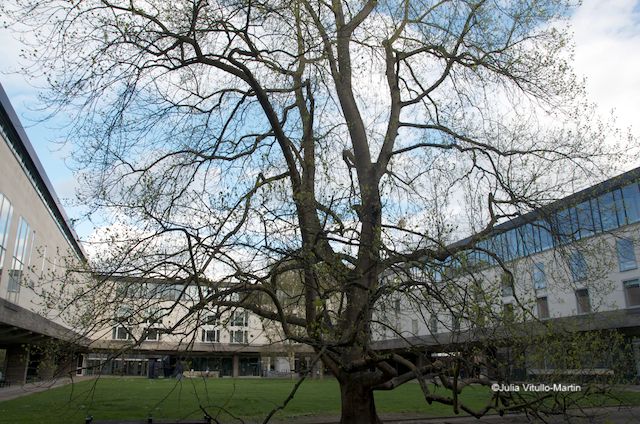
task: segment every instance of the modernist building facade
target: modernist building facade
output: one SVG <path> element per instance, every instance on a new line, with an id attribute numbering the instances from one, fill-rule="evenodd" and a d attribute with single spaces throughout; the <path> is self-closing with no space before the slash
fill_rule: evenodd
<path id="1" fill-rule="evenodd" d="M 92 333 L 91 351 L 84 355 L 84 374 L 111 374 L 161 376 L 174 375 L 177 363 L 188 372 L 205 373 L 222 377 L 255 376 L 289 376 L 305 367 L 312 354 L 310 347 L 286 342 L 276 323 L 263 320 L 249 311 L 236 308 L 198 307 L 198 312 L 184 319 L 195 306 L 201 304 L 203 294 L 196 286 L 162 280 L 97 276 L 104 281 L 101 285 L 111 292 L 112 302 L 108 302 L 103 314 L 102 327 Z"/>
<path id="2" fill-rule="evenodd" d="M 505 322 L 514 323 L 513 330 L 520 333 L 546 325 L 575 334 L 597 331 L 616 332 L 629 348 L 628 359 L 635 364 L 626 377 L 640 377 L 640 270 L 638 263 L 640 252 L 640 167 L 495 227 L 493 233 L 447 263 L 423 265 L 418 264 L 403 275 L 389 277 L 414 279 L 418 288 L 414 295 L 394 298 L 379 310 L 381 322 L 388 324 L 376 326 L 377 348 L 387 350 L 420 347 L 435 354 L 455 350 L 459 346 L 472 340 L 476 331 L 484 331 L 488 327 L 500 328 Z M 536 361 L 522 365 L 522 373 L 530 375 L 553 373 L 556 352 L 542 353 Z M 426 287 L 430 288 L 429 300 L 439 296 L 447 302 L 427 301 L 419 292 Z M 594 372 L 612 372 L 605 360 L 600 362 Z M 474 298 L 474 289 L 478 287 L 483 299 Z M 479 308 L 485 316 L 478 315 Z"/>
<path id="3" fill-rule="evenodd" d="M 73 353 L 63 359 L 60 353 L 53 354 L 49 347 L 59 342 L 79 343 L 78 335 L 70 329 L 59 312 L 47 305 L 42 294 L 58 286 L 69 261 L 79 264 L 85 260 L 82 248 L 31 144 L 15 113 L 3 88 L 0 86 L 0 342 L 2 381 L 6 383 L 17 384 L 30 380 L 50 377 L 63 371 L 74 370 L 76 365 Z"/>
<path id="4" fill-rule="evenodd" d="M 116 297 L 103 325 L 91 333 L 90 340 L 81 338 L 41 294 L 59 285 L 69 257 L 78 264 L 85 260 L 84 252 L 4 91 L 0 88 L 0 170 L 0 349 L 4 354 L 3 379 L 14 384 L 50 376 L 61 366 L 40 347 L 53 342 L 71 342 L 80 352 L 64 370 L 85 374 L 170 375 L 180 361 L 187 370 L 225 376 L 289 375 L 306 367 L 314 355 L 308 347 L 286 342 L 275 323 L 262 320 L 249 311 L 206 309 L 184 322 L 180 321 L 188 309 L 202 300 L 201 293 L 178 282 L 104 277 L 114 290 L 103 295 Z M 479 321 L 462 294 L 471 295 L 473 285 L 480 285 L 489 309 L 503 319 L 514 313 L 527 323 L 542 322 L 574 323 L 574 331 L 603 330 L 619 332 L 635 349 L 635 374 L 640 376 L 640 249 L 640 167 L 500 225 L 474 248 L 444 264 L 418 264 L 404 275 L 395 275 L 388 278 L 411 278 L 434 291 L 428 296 L 395 296 L 380 303 L 375 318 L 383 324 L 373 328 L 377 350 L 421 349 L 434 355 L 456 350 L 456 343 L 466 343 Z M 433 302 L 433 293 L 447 294 L 452 304 Z M 527 373 L 543 372 L 547 364 L 531 364 Z"/>

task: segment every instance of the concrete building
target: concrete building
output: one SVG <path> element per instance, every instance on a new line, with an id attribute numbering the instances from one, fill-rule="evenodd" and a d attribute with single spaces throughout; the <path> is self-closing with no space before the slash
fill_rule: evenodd
<path id="1" fill-rule="evenodd" d="M 484 337 L 488 345 L 531 332 L 532 341 L 545 323 L 572 334 L 600 331 L 618 335 L 631 349 L 626 355 L 628 360 L 635 365 L 628 370 L 628 378 L 638 379 L 640 374 L 640 270 L 638 266 L 640 236 L 640 167 L 495 227 L 491 235 L 475 244 L 475 248 L 466 251 L 444 264 L 417 264 L 402 275 L 391 275 L 388 279 L 403 279 L 416 282 L 416 289 L 410 295 L 398 295 L 386 301 L 378 311 L 379 320 L 388 324 L 375 327 L 376 347 L 381 350 L 402 350 L 419 348 L 431 355 L 457 351 L 458 347 Z M 536 361 L 526 359 L 520 366 L 520 375 L 549 374 L 555 369 L 553 352 L 530 348 L 523 354 L 537 357 Z M 594 372 L 610 373 L 614 365 L 603 359 Z M 502 329 L 509 322 L 512 330 L 485 336 L 490 329 Z M 453 243 L 452 248 L 469 240 Z M 482 299 L 474 298 L 480 292 Z"/>
<path id="2" fill-rule="evenodd" d="M 201 292 L 178 282 L 149 279 L 105 278 L 104 297 L 111 299 L 110 308 L 100 311 L 104 324 L 93 331 L 88 340 L 77 334 L 42 294 L 61 285 L 69 260 L 77 264 L 85 261 L 83 250 L 5 93 L 0 86 L 0 156 L 2 175 L 0 182 L 0 350 L 4 354 L 3 379 L 13 384 L 50 376 L 61 370 L 88 373 L 161 376 L 174 373 L 179 362 L 186 370 L 228 376 L 288 375 L 306 367 L 313 355 L 310 348 L 284 341 L 277 325 L 244 310 L 206 309 L 189 320 L 181 321 L 187 310 L 203 300 Z M 640 167 L 495 227 L 492 234 L 447 264 L 418 264 L 403 275 L 392 275 L 387 278 L 413 279 L 421 288 L 402 296 L 393 295 L 379 303 L 376 319 L 384 324 L 373 327 L 377 350 L 421 349 L 429 354 L 441 354 L 473 341 L 481 320 L 499 328 L 506 319 L 526 324 L 517 331 L 534 328 L 536 322 L 553 322 L 572 327 L 574 331 L 606 330 L 618 333 L 633 346 L 634 376 L 640 376 L 640 270 L 638 264 L 640 237 Z M 488 314 L 480 316 L 470 306 L 468 298 L 479 285 Z M 63 342 L 71 343 L 70 353 L 64 358 L 45 347 Z M 525 364 L 526 373 L 543 372 L 551 363 Z M 442 302 L 432 300 L 441 295 Z"/>
<path id="3" fill-rule="evenodd" d="M 0 317 L 0 368 L 3 383 L 20 384 L 27 381 L 48 378 L 63 371 L 76 370 L 75 356 L 71 350 L 64 353 L 58 349 L 63 341 L 75 347 L 80 340 L 78 335 L 70 329 L 59 312 L 49 307 L 41 294 L 60 284 L 59 278 L 65 273 L 69 260 L 77 264 L 84 261 L 84 253 L 36 154 L 9 101 L 4 89 L 0 86 Z"/>
<path id="4" fill-rule="evenodd" d="M 106 290 L 105 296 L 111 296 L 103 312 L 102 325 L 91 336 L 91 351 L 84 356 L 84 375 L 100 374 L 166 376 L 174 376 L 178 362 L 185 371 L 220 376 L 289 376 L 298 371 L 310 360 L 311 349 L 303 345 L 287 343 L 276 324 L 261 319 L 253 313 L 242 309 L 213 307 L 205 308 L 187 319 L 188 311 L 201 302 L 202 296 L 197 287 L 180 282 L 168 282 L 164 280 L 132 278 L 118 278 L 98 276 L 104 280 L 102 285 Z"/>

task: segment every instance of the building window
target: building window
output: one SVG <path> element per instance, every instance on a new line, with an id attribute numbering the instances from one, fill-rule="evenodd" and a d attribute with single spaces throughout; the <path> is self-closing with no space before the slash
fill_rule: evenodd
<path id="1" fill-rule="evenodd" d="M 418 333 L 418 320 L 416 319 L 412 319 L 412 331 L 414 335 L 417 335 Z"/>
<path id="2" fill-rule="evenodd" d="M 577 251 L 571 251 L 569 258 L 569 266 L 573 281 L 583 281 L 587 279 L 587 265 L 584 257 L 581 252 Z"/>
<path id="3" fill-rule="evenodd" d="M 163 322 L 161 310 L 155 307 L 151 307 L 146 310 L 146 318 L 144 322 L 145 323 L 151 326 L 154 325 L 162 325 L 162 320 Z"/>
<path id="4" fill-rule="evenodd" d="M 12 214 L 13 211 L 11 203 L 9 201 L 4 195 L 0 194 L 0 273 L 3 267 L 7 244 Z"/>
<path id="5" fill-rule="evenodd" d="M 616 248 L 619 266 L 619 271 L 626 271 L 638 268 L 637 265 L 634 249 L 634 245 L 632 241 L 628 239 L 617 239 L 616 242 Z"/>
<path id="6" fill-rule="evenodd" d="M 511 275 L 507 273 L 503 273 L 501 277 L 501 290 L 502 296 L 513 296 L 514 292 L 513 279 Z"/>
<path id="7" fill-rule="evenodd" d="M 638 189 L 638 184 L 634 183 L 625 187 L 621 190 L 624 201 L 624 205 L 626 214 L 627 223 L 629 224 L 634 223 L 640 220 L 640 193 Z"/>
<path id="8" fill-rule="evenodd" d="M 513 304 L 509 303 L 507 303 L 503 305 L 503 320 L 506 322 L 512 322 L 514 319 L 514 309 Z"/>
<path id="9" fill-rule="evenodd" d="M 237 310 L 232 313 L 230 322 L 230 326 L 241 327 L 247 327 L 248 325 L 248 312 L 246 311 L 239 311 Z"/>
<path id="10" fill-rule="evenodd" d="M 201 338 L 202 342 L 209 343 L 213 343 L 220 342 L 220 330 L 216 330 L 212 329 L 211 330 L 203 329 L 201 333 Z"/>
<path id="11" fill-rule="evenodd" d="M 627 306 L 630 307 L 640 306 L 640 279 L 635 279 L 633 280 L 625 281 L 623 282 Z"/>
<path id="12" fill-rule="evenodd" d="M 460 322 L 461 322 L 460 316 L 456 315 L 457 314 L 452 314 L 451 317 L 452 327 L 452 331 L 456 332 L 460 331 L 461 326 Z"/>
<path id="13" fill-rule="evenodd" d="M 550 314 L 549 313 L 548 298 L 546 297 L 540 297 L 536 299 L 538 319 L 545 319 L 549 318 Z"/>
<path id="14" fill-rule="evenodd" d="M 116 308 L 114 320 L 119 323 L 127 322 L 125 323 L 131 323 L 133 315 L 133 310 L 131 306 L 123 304 L 119 304 Z"/>
<path id="15" fill-rule="evenodd" d="M 436 314 L 432 314 L 430 318 L 429 325 L 429 329 L 431 333 L 437 333 L 438 331 L 438 319 Z"/>
<path id="16" fill-rule="evenodd" d="M 41 249 L 42 249 L 41 253 L 42 257 L 41 267 L 40 274 L 40 278 L 43 279 L 45 278 L 46 265 L 47 251 L 47 245 L 43 245 Z"/>
<path id="17" fill-rule="evenodd" d="M 127 328 L 123 326 L 116 326 L 112 328 L 112 339 L 115 340 L 127 340 L 130 338 L 130 334 Z"/>
<path id="18" fill-rule="evenodd" d="M 219 316 L 215 314 L 211 314 L 206 316 L 204 321 L 204 325 L 216 326 L 219 325 Z"/>
<path id="19" fill-rule="evenodd" d="M 580 289 L 575 291 L 577 303 L 577 310 L 578 314 L 583 314 L 591 312 L 591 305 L 589 296 L 588 289 Z"/>
<path id="20" fill-rule="evenodd" d="M 20 284 L 24 271 L 25 263 L 30 255 L 31 243 L 33 236 L 29 225 L 23 217 L 20 217 L 12 263 L 9 273 L 8 291 L 16 293 L 20 292 Z"/>
<path id="21" fill-rule="evenodd" d="M 547 285 L 546 278 L 544 263 L 535 263 L 533 266 L 532 272 L 533 286 L 535 290 L 539 290 L 546 289 Z"/>
<path id="22" fill-rule="evenodd" d="M 146 335 L 145 339 L 148 341 L 159 341 L 161 337 L 161 330 L 157 328 L 148 328 L 146 331 Z"/>
<path id="23" fill-rule="evenodd" d="M 248 343 L 248 332 L 244 330 L 232 330 L 230 333 L 231 339 L 231 343 L 235 343 L 246 344 Z"/>

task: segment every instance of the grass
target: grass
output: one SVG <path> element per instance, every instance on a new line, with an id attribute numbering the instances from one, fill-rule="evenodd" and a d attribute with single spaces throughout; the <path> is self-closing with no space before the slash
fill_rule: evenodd
<path id="1" fill-rule="evenodd" d="M 206 382 L 198 379 L 185 379 L 181 383 L 168 379 L 151 380 L 142 378 L 102 378 L 96 381 L 85 381 L 8 401 L 0 402 L 0 423 L 43 423 L 52 424 L 83 423 L 86 416 L 91 415 L 97 420 L 129 419 L 170 418 L 203 417 L 199 404 L 201 404 L 212 414 L 220 412 L 224 422 L 231 421 L 222 411 L 226 410 L 245 418 L 264 417 L 287 397 L 295 382 L 291 380 L 273 379 L 211 379 Z M 278 413 L 275 418 L 283 419 L 290 416 L 339 414 L 340 406 L 339 388 L 337 382 L 331 379 L 305 381 L 285 410 Z M 409 383 L 393 391 L 376 393 L 376 404 L 379 412 L 412 412 L 435 416 L 452 415 L 450 407 L 437 404 L 427 405 L 417 384 Z M 475 387 L 465 393 L 464 400 L 477 407 L 491 395 L 487 389 Z"/>
<path id="2" fill-rule="evenodd" d="M 141 378 L 103 378 L 93 381 L 85 381 L 8 401 L 0 402 L 0 423 L 43 423 L 52 424 L 83 423 L 86 416 L 91 415 L 97 420 L 134 419 L 143 420 L 150 416 L 158 419 L 196 417 L 201 418 L 203 414 L 198 405 L 203 405 L 211 415 L 219 413 L 224 423 L 233 421 L 222 411 L 229 411 L 244 418 L 255 419 L 262 418 L 285 399 L 294 385 L 294 381 L 275 379 L 214 379 L 206 381 L 196 379 L 179 381 L 167 379 L 152 380 Z M 285 410 L 278 413 L 275 418 L 282 420 L 293 416 L 338 414 L 340 408 L 339 387 L 334 379 L 305 381 Z M 418 385 L 410 382 L 393 391 L 376 393 L 376 403 L 379 413 L 418 413 L 425 416 L 453 416 L 451 407 L 435 403 L 431 405 L 426 404 Z M 491 392 L 486 387 L 469 387 L 463 392 L 462 401 L 473 408 L 479 408 L 490 398 Z M 640 405 L 640 393 L 623 392 L 624 403 Z"/>

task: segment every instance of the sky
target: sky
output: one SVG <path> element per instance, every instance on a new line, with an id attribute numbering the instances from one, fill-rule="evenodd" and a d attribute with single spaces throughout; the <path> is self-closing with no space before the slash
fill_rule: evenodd
<path id="1" fill-rule="evenodd" d="M 617 119 L 617 125 L 623 129 L 628 129 L 640 140 L 640 0 L 585 0 L 571 18 L 575 47 L 575 57 L 574 68 L 577 74 L 586 78 L 587 91 L 590 99 L 597 104 L 600 114 L 607 116 L 613 111 Z M 70 218 L 78 218 L 81 210 L 71 206 L 77 181 L 68 166 L 69 147 L 63 147 L 52 141 L 64 139 L 65 131 L 58 119 L 42 122 L 45 112 L 37 110 L 37 94 L 42 82 L 27 80 L 23 75 L 13 72 L 17 67 L 21 46 L 9 30 L 0 28 L 0 80 L 12 103 L 50 179 Z M 93 229 L 89 223 L 79 223 L 76 229 L 81 239 L 88 237 Z"/>

